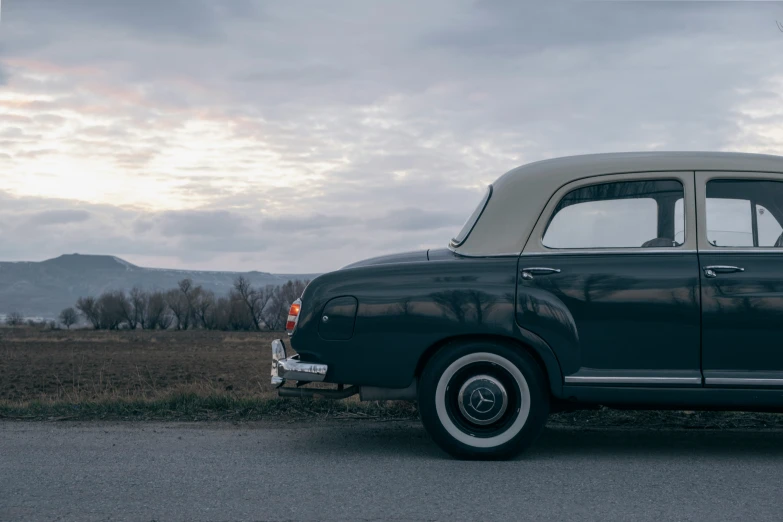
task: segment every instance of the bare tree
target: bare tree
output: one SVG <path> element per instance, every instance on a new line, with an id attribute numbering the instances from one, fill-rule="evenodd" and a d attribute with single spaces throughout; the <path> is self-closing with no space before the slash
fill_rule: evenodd
<path id="1" fill-rule="evenodd" d="M 194 290 L 192 304 L 196 322 L 203 328 L 208 329 L 215 329 L 215 316 L 214 311 L 216 299 L 214 293 L 208 290 L 204 290 L 199 286 Z"/>
<path id="2" fill-rule="evenodd" d="M 238 276 L 228 296 L 217 298 L 213 292 L 195 284 L 189 278 L 179 281 L 176 287 L 166 292 L 161 291 L 147 292 L 135 287 L 128 294 L 119 290 L 105 292 L 98 298 L 80 296 L 75 308 L 97 329 L 141 328 L 148 329 L 167 329 L 173 326 L 180 331 L 195 328 L 233 330 L 275 330 L 284 328 L 290 304 L 301 295 L 307 283 L 299 280 L 287 282 L 280 286 L 267 285 L 263 288 L 255 288 L 244 276 Z M 71 326 L 60 318 L 66 327 Z"/>
<path id="3" fill-rule="evenodd" d="M 72 307 L 69 307 L 62 310 L 59 316 L 59 322 L 63 325 L 68 329 L 73 325 L 77 323 L 78 319 L 78 315 L 76 310 Z"/>
<path id="4" fill-rule="evenodd" d="M 165 295 L 166 304 L 173 315 L 176 322 L 176 330 L 187 330 L 190 325 L 191 310 L 188 305 L 188 302 L 183 293 L 179 288 L 167 291 Z"/>
<path id="5" fill-rule="evenodd" d="M 256 324 L 248 309 L 236 291 L 232 290 L 227 299 L 223 298 L 219 301 L 218 308 L 218 316 L 220 324 L 219 328 L 227 330 L 236 330 L 241 331 L 256 330 Z"/>
<path id="6" fill-rule="evenodd" d="M 149 294 L 145 307 L 146 311 L 145 323 L 144 327 L 150 329 L 157 329 L 155 328 L 167 329 L 171 324 L 172 319 L 167 308 L 165 295 L 161 291 L 156 291 Z"/>
<path id="7" fill-rule="evenodd" d="M 172 325 L 174 321 L 174 317 L 167 308 L 166 308 L 160 318 L 159 323 L 159 328 L 162 330 L 168 330 Z"/>
<path id="8" fill-rule="evenodd" d="M 103 293 L 98 299 L 96 305 L 99 315 L 99 324 L 101 328 L 111 330 L 117 330 L 126 321 L 127 311 L 129 308 L 128 300 L 123 291 L 116 290 Z"/>
<path id="9" fill-rule="evenodd" d="M 45 320 L 28 319 L 26 322 L 27 326 L 32 327 L 41 328 L 45 328 L 47 324 Z"/>
<path id="10" fill-rule="evenodd" d="M 196 294 L 201 291 L 201 287 L 194 287 L 192 279 L 186 278 L 178 282 L 178 288 L 182 295 L 186 309 L 185 312 L 188 316 L 188 323 L 197 323 L 194 302 L 196 298 Z"/>
<path id="11" fill-rule="evenodd" d="M 273 293 L 268 286 L 266 289 L 254 289 L 249 281 L 243 276 L 238 276 L 234 282 L 234 298 L 243 303 L 247 310 L 252 320 L 256 330 L 261 330 L 263 321 L 263 313 L 273 297 Z"/>
<path id="12" fill-rule="evenodd" d="M 190 278 L 186 278 L 179 281 L 178 286 L 179 290 L 185 295 L 187 296 L 193 288 L 193 282 Z"/>
<path id="13" fill-rule="evenodd" d="M 93 297 L 89 296 L 87 297 L 79 297 L 76 303 L 76 309 L 84 316 L 87 321 L 91 323 L 94 329 L 99 329 L 101 325 L 100 320 L 100 314 L 97 305 L 97 300 Z"/>
<path id="14" fill-rule="evenodd" d="M 263 313 L 265 326 L 267 330 L 279 330 L 284 329 L 287 319 L 287 314 L 290 308 L 290 302 L 288 302 L 285 296 L 288 292 L 284 291 L 282 286 L 272 287 L 270 286 L 266 288 L 272 295 L 271 301 Z"/>
<path id="15" fill-rule="evenodd" d="M 138 325 L 143 329 L 147 328 L 147 309 L 149 297 L 143 290 L 137 287 L 131 289 L 129 296 L 129 300 L 133 313 L 133 322 Z"/>
<path id="16" fill-rule="evenodd" d="M 241 305 L 244 311 L 244 306 L 230 298 L 221 297 L 216 299 L 211 315 L 213 328 L 219 330 L 231 330 L 230 324 L 231 306 L 236 304 Z"/>
<path id="17" fill-rule="evenodd" d="M 138 325 L 138 319 L 131 301 L 122 291 L 117 291 L 116 294 L 118 298 L 121 294 L 121 298 L 117 300 L 118 311 L 121 311 L 122 318 L 123 322 L 127 324 L 130 329 L 135 330 Z"/>
<path id="18" fill-rule="evenodd" d="M 20 326 L 24 324 L 24 318 L 21 313 L 16 312 L 12 312 L 6 315 L 5 324 L 9 326 Z"/>

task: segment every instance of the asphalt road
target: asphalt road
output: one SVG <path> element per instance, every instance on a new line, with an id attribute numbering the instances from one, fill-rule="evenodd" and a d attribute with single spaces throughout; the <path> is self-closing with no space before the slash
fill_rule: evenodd
<path id="1" fill-rule="evenodd" d="M 96 520 L 187 521 L 377 520 L 781 520 L 783 516 L 783 432 L 645 431 L 548 429 L 532 451 L 511 462 L 459 462 L 444 456 L 415 422 L 334 421 L 320 424 L 263 422 L 250 424 L 56 423 L 0 422 L 0 520 Z"/>

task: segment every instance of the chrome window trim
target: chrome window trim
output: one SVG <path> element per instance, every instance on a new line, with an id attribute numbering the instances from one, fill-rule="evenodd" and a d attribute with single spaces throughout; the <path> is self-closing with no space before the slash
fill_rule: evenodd
<path id="1" fill-rule="evenodd" d="M 701 377 L 669 377 L 647 376 L 649 377 L 637 376 L 633 377 L 627 376 L 565 376 L 565 384 L 585 383 L 600 384 L 686 384 L 701 385 L 702 381 Z"/>
<path id="2" fill-rule="evenodd" d="M 662 248 L 608 248 L 604 249 L 569 249 L 565 251 L 561 250 L 557 250 L 549 252 L 539 252 L 535 251 L 527 252 L 523 252 L 521 256 L 561 255 L 585 255 L 608 254 L 679 254 L 697 253 L 696 249 Z M 783 253 L 783 248 L 780 252 Z"/>
<path id="3" fill-rule="evenodd" d="M 697 249 L 665 248 L 648 248 L 644 249 L 636 248 L 616 248 L 594 249 L 579 249 L 557 250 L 545 252 L 502 253 L 485 255 L 465 254 L 460 252 L 448 245 L 450 251 L 458 256 L 466 258 L 496 258 L 519 257 L 549 255 L 585 255 L 608 254 L 692 254 L 697 253 Z M 779 253 L 783 254 L 783 248 L 782 248 L 773 253 Z"/>
<path id="4" fill-rule="evenodd" d="M 642 254 L 655 252 L 660 253 L 692 253 L 697 250 L 696 233 L 696 216 L 694 188 L 694 171 L 657 171 L 593 176 L 572 181 L 562 186 L 552 194 L 534 226 L 531 234 L 523 250 L 523 254 L 575 254 L 598 253 L 607 254 L 628 253 Z M 562 198 L 573 190 L 594 184 L 598 184 L 627 181 L 662 180 L 670 179 L 679 181 L 683 187 L 683 198 L 685 217 L 685 241 L 682 245 L 664 248 L 624 247 L 620 248 L 591 248 L 587 249 L 573 248 L 548 248 L 543 243 L 543 237 L 552 216 Z"/>
<path id="5" fill-rule="evenodd" d="M 734 246 L 726 247 L 714 246 L 708 242 L 707 237 L 706 192 L 706 184 L 712 180 L 725 179 L 771 181 L 783 182 L 783 173 L 773 172 L 727 171 L 695 171 L 697 225 L 698 247 L 699 252 L 720 253 L 783 253 L 783 248 L 777 249 L 766 247 L 738 247 Z"/>
<path id="6" fill-rule="evenodd" d="M 466 258 L 478 258 L 513 257 L 517 257 L 521 254 L 519 252 L 511 253 L 500 253 L 483 255 L 479 254 L 466 254 L 459 251 L 453 247 L 449 244 L 447 247 L 450 251 L 458 256 Z"/>

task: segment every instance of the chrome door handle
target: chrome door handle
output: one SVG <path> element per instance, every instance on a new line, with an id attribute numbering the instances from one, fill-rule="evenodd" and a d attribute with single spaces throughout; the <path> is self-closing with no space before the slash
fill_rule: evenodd
<path id="1" fill-rule="evenodd" d="M 727 273 L 744 272 L 744 268 L 734 266 L 722 265 L 712 265 L 708 266 L 704 266 L 703 269 L 706 277 L 711 278 L 715 278 L 720 273 Z"/>
<path id="2" fill-rule="evenodd" d="M 526 280 L 532 280 L 534 275 L 548 275 L 562 272 L 560 269 L 543 267 L 531 267 L 521 269 L 521 277 Z"/>

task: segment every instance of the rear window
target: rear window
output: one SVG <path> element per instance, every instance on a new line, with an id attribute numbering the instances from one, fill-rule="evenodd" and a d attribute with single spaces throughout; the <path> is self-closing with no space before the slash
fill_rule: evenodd
<path id="1" fill-rule="evenodd" d="M 484 195 L 476 208 L 467 220 L 458 234 L 452 239 L 450 243 L 452 247 L 457 247 L 464 243 L 483 212 L 492 194 L 492 185 L 489 185 Z"/>

